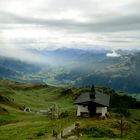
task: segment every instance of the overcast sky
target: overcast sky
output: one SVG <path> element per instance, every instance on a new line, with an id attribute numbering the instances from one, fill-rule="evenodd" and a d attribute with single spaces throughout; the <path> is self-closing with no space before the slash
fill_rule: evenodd
<path id="1" fill-rule="evenodd" d="M 5 50 L 14 51 L 18 50 L 22 48 L 46 48 L 51 49 L 59 47 L 69 47 L 86 48 L 103 47 L 115 49 L 118 48 L 126 49 L 139 48 L 140 46 L 140 0 L 0 0 L 0 46 L 1 50 Z"/>

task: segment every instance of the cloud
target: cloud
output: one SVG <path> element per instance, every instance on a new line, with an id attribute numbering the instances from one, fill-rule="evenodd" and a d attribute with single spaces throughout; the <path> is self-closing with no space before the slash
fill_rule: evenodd
<path id="1" fill-rule="evenodd" d="M 90 47 L 93 48 L 99 46 L 106 48 L 109 48 L 113 50 L 119 49 L 138 48 L 140 43 L 139 39 L 140 33 L 140 10 L 139 12 L 140 4 L 140 0 L 119 0 L 115 1 L 109 0 L 77 0 L 79 1 L 72 0 L 68 1 L 64 0 L 55 1 L 57 0 L 29 0 L 31 1 L 23 0 L 1 0 L 0 3 L 0 51 L 2 46 L 6 46 L 10 51 L 15 50 L 14 51 L 19 54 L 24 50 L 20 48 L 49 48 L 69 47 L 86 48 Z M 15 55 L 15 53 L 8 55 Z M 23 52 L 24 54 L 29 52 Z M 18 50 L 18 52 L 15 51 Z M 115 55 L 115 53 L 112 54 Z M 24 57 L 24 55 L 21 56 Z"/>
<path id="2" fill-rule="evenodd" d="M 0 56 L 5 57 L 13 58 L 16 59 L 20 59 L 20 60 L 32 63 L 39 64 L 50 64 L 56 61 L 52 58 L 46 56 L 42 56 L 44 55 L 38 53 L 38 54 L 32 51 L 30 51 L 31 45 L 30 47 L 26 47 L 27 43 L 29 45 L 31 41 L 25 43 L 25 42 L 20 43 L 20 40 L 17 44 L 17 40 L 16 42 L 11 42 L 11 40 L 5 40 L 1 38 L 0 39 L 0 43 L 1 41 L 0 48 Z"/>
<path id="3" fill-rule="evenodd" d="M 122 56 L 115 51 L 111 52 L 113 53 L 107 53 L 106 56 L 111 57 L 118 57 Z"/>
<path id="4" fill-rule="evenodd" d="M 13 58 L 22 60 L 23 61 L 32 62 L 30 63 L 44 64 L 48 62 L 48 60 L 44 57 L 40 55 L 41 56 L 37 55 L 36 55 L 30 52 L 23 49 L 20 49 L 16 47 L 11 47 L 11 46 L 9 47 L 4 47 L 2 48 L 1 46 L 0 51 L 0 56 L 5 57 Z"/>
<path id="5" fill-rule="evenodd" d="M 83 32 L 81 33 L 88 32 L 114 32 L 123 31 L 140 30 L 140 14 L 134 14 L 130 15 L 120 16 L 113 17 L 109 19 L 105 19 L 104 21 L 90 21 L 84 22 L 76 21 L 72 19 L 65 19 L 61 20 L 57 19 L 39 19 L 35 18 L 23 17 L 16 15 L 8 13 L 0 13 L 3 15 L 1 23 L 6 24 L 10 24 L 8 23 L 14 24 L 18 24 L 33 25 L 40 26 L 45 28 L 46 27 L 57 29 L 62 29 L 67 31 L 68 32 Z M 6 17 L 8 18 L 5 18 Z"/>

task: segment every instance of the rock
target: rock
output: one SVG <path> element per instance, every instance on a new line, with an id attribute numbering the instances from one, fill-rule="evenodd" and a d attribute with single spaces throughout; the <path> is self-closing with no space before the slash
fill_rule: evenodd
<path id="1" fill-rule="evenodd" d="M 67 138 L 69 139 L 67 140 L 75 140 L 79 138 L 76 136 L 71 136 Z"/>

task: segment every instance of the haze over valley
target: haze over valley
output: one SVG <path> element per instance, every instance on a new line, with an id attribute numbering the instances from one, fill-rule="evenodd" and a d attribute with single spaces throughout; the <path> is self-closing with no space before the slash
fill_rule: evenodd
<path id="1" fill-rule="evenodd" d="M 135 49 L 131 50 L 123 50 L 119 49 L 114 52 L 108 49 L 83 49 L 63 48 L 52 50 L 40 49 L 25 49 L 30 53 L 37 58 L 39 57 L 40 61 L 23 60 L 22 58 L 0 57 L 0 75 L 1 79 L 8 79 L 20 81 L 25 82 L 30 82 L 43 83 L 61 86 L 63 85 L 68 86 L 88 86 L 94 83 L 95 85 L 108 87 L 113 88 L 120 91 L 134 93 L 138 93 L 140 89 L 140 84 L 139 86 L 140 80 L 139 74 L 140 66 L 140 54 L 139 50 Z"/>

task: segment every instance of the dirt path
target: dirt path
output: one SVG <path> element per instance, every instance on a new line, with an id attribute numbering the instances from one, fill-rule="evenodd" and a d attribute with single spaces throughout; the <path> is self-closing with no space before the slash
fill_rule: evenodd
<path id="1" fill-rule="evenodd" d="M 66 135 L 74 129 L 75 129 L 75 125 L 74 124 L 64 129 L 63 130 L 63 136 L 65 136 Z M 57 140 L 63 140 L 63 138 L 61 138 L 61 132 L 58 136 Z M 48 140 L 56 140 L 56 138 L 54 137 L 50 137 L 52 138 L 48 138 Z"/>

